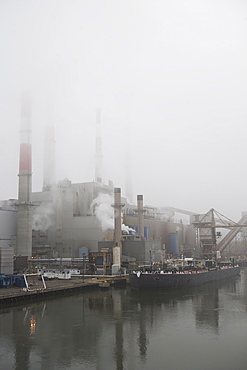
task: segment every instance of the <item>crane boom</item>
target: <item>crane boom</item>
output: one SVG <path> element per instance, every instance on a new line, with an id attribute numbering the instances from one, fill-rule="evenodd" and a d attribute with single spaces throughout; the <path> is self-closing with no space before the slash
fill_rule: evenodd
<path id="1" fill-rule="evenodd" d="M 221 252 L 225 249 L 238 233 L 241 231 L 242 227 L 247 227 L 247 223 L 246 225 L 247 219 L 247 215 L 244 215 L 236 225 L 232 225 L 235 227 L 233 229 L 229 231 L 229 232 L 217 245 L 217 250 Z"/>

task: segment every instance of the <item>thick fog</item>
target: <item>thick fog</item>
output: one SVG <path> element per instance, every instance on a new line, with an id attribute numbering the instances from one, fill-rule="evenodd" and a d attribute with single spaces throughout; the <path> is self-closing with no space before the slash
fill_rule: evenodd
<path id="1" fill-rule="evenodd" d="M 56 144 L 56 180 L 67 178 L 73 182 L 94 181 L 95 155 L 96 110 L 101 107 L 101 122 L 103 153 L 103 181 L 112 180 L 115 187 L 121 187 L 125 196 L 126 178 L 132 179 L 134 200 L 137 194 L 144 194 L 144 205 L 171 206 L 205 214 L 211 207 L 238 222 L 242 211 L 247 210 L 247 177 L 246 173 L 247 107 L 247 3 L 243 0 L 124 0 L 20 0 L 0 0 L 0 121 L 1 125 L 0 168 L 1 174 L 0 199 L 16 198 L 18 189 L 19 136 L 21 118 L 21 95 L 23 91 L 30 91 L 33 103 L 32 124 L 33 166 L 33 191 L 41 191 L 43 182 L 44 131 L 47 124 L 53 124 L 55 128 Z"/>

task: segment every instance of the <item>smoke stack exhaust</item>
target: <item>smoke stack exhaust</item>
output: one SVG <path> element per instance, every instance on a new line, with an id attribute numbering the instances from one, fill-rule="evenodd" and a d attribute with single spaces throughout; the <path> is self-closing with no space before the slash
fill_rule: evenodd
<path id="1" fill-rule="evenodd" d="M 19 177 L 19 185 L 17 209 L 18 209 L 17 218 L 17 237 L 16 256 L 26 256 L 30 258 L 32 255 L 32 203 L 31 199 L 32 193 L 32 159 L 31 136 L 31 99 L 28 93 L 22 95 L 21 112 L 21 120 L 20 143 Z"/>

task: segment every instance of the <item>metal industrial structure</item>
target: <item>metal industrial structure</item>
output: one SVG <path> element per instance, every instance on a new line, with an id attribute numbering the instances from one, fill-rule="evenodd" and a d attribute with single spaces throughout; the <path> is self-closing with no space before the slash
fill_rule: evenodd
<path id="1" fill-rule="evenodd" d="M 214 258 L 220 255 L 241 230 L 243 227 L 247 227 L 247 215 L 245 215 L 236 223 L 212 208 L 206 214 L 200 215 L 194 215 L 194 219 L 193 224 L 197 228 L 198 232 L 199 241 L 201 250 L 201 254 L 204 258 L 209 259 Z M 230 230 L 218 244 L 217 239 L 221 236 L 221 232 L 215 230 L 225 228 Z"/>

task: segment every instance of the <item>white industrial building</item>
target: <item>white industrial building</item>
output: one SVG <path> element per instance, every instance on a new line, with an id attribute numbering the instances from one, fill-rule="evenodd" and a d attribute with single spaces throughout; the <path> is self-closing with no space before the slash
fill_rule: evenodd
<path id="1" fill-rule="evenodd" d="M 16 243 L 17 225 L 17 211 L 15 205 L 17 200 L 6 200 L 4 201 L 0 201 L 0 273 L 5 274 L 9 274 L 13 273 L 13 266 L 14 248 Z"/>

